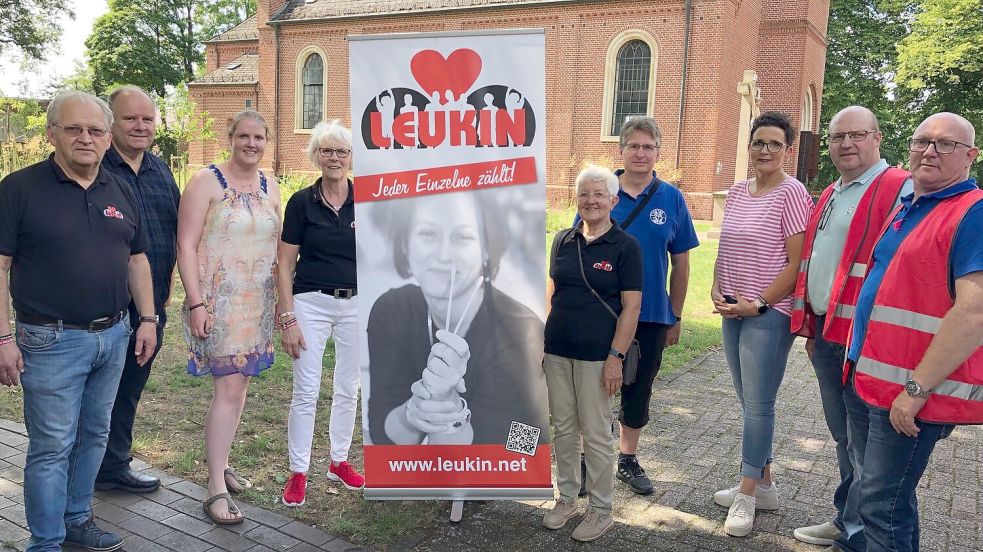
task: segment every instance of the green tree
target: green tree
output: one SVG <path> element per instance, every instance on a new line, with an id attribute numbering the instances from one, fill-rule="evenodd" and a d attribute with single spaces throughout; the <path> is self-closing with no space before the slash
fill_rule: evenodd
<path id="1" fill-rule="evenodd" d="M 877 114 L 884 137 L 881 154 L 892 164 L 907 161 L 906 141 L 911 125 L 910 119 L 896 93 L 894 74 L 898 56 L 895 44 L 906 34 L 906 15 L 910 10 L 911 0 L 834 0 L 831 4 L 829 18 L 826 63 L 821 119 L 822 125 L 827 125 L 834 114 L 848 105 L 863 105 Z M 817 185 L 823 187 L 837 178 L 838 174 L 828 155 L 828 147 L 824 140 L 820 160 L 820 175 Z"/>
<path id="2" fill-rule="evenodd" d="M 124 83 L 140 86 L 164 98 L 170 87 L 194 79 L 197 70 L 204 62 L 204 40 L 237 24 L 255 10 L 255 0 L 109 0 L 109 12 L 96 20 L 92 33 L 86 41 L 88 63 L 92 70 L 94 88 L 101 93 L 118 84 Z"/>
<path id="3" fill-rule="evenodd" d="M 897 44 L 898 64 L 897 79 L 900 92 L 910 97 L 909 109 L 920 120 L 931 113 L 945 111 L 957 113 L 969 119 L 979 131 L 983 131 L 983 0 L 921 0 L 911 22 L 910 33 Z M 973 172 L 979 175 L 983 165 L 978 159 Z"/>
<path id="4" fill-rule="evenodd" d="M 182 164 L 187 162 L 186 156 L 187 144 L 196 141 L 206 141 L 214 138 L 214 121 L 207 112 L 197 112 L 197 106 L 191 99 L 186 85 L 182 82 L 164 99 L 164 110 L 169 114 L 170 124 L 158 127 L 156 143 L 160 148 L 162 156 L 168 161 L 174 156 L 184 151 Z"/>
<path id="5" fill-rule="evenodd" d="M 28 57 L 34 59 L 43 59 L 46 49 L 56 44 L 61 27 L 59 20 L 62 15 L 74 19 L 74 14 L 66 0 L 0 0 L 0 54 L 5 54 L 11 47 L 22 52 Z"/>

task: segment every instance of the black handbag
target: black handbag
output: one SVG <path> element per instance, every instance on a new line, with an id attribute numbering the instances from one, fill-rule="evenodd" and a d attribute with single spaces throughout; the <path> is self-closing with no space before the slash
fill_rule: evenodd
<path id="1" fill-rule="evenodd" d="M 637 340 L 633 338 L 632 342 L 625 354 L 622 370 L 623 374 L 623 385 L 630 385 L 636 381 L 638 369 L 638 365 L 640 358 L 640 346 Z M 593 288 L 588 281 L 584 270 L 582 252 L 579 239 L 575 238 L 577 245 L 580 268 L 581 273 L 584 283 L 591 292 L 617 321 L 619 316 Z"/>

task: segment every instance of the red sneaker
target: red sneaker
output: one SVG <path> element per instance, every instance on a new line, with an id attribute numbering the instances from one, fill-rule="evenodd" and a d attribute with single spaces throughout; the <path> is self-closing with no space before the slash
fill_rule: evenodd
<path id="1" fill-rule="evenodd" d="M 305 473 L 293 472 L 287 481 L 282 496 L 282 503 L 289 507 L 297 507 L 301 506 L 305 503 L 305 499 L 307 482 L 307 477 Z"/>
<path id="2" fill-rule="evenodd" d="M 332 462 L 327 477 L 333 481 L 340 481 L 347 489 L 356 490 L 363 488 L 365 481 L 363 476 L 346 461 L 343 461 L 335 466 Z"/>

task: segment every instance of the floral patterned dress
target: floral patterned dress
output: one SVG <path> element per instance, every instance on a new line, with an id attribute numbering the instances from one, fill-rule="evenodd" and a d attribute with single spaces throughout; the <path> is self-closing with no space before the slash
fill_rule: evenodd
<path id="1" fill-rule="evenodd" d="M 204 339 L 195 338 L 190 330 L 190 315 L 186 304 L 183 310 L 184 332 L 190 348 L 188 372 L 196 376 L 210 374 L 217 376 L 239 373 L 250 377 L 270 367 L 274 361 L 274 329 L 276 250 L 280 221 L 276 206 L 267 193 L 267 177 L 260 171 L 260 191 L 246 193 L 230 188 L 224 176 L 215 165 L 209 165 L 224 190 L 223 199 L 210 206 L 202 235 L 197 248 L 199 282 L 207 308 L 214 319 L 210 334 Z"/>

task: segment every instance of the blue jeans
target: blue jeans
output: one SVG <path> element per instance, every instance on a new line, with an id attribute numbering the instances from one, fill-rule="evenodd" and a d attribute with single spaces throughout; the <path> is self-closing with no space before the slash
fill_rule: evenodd
<path id="1" fill-rule="evenodd" d="M 860 511 L 869 552 L 917 552 L 919 548 L 919 524 L 916 493 L 917 486 L 937 442 L 949 436 L 955 427 L 950 424 L 937 424 L 915 421 L 920 430 L 916 437 L 909 437 L 895 431 L 890 422 L 889 411 L 870 406 L 870 420 L 861 485 L 861 498 Z"/>
<path id="2" fill-rule="evenodd" d="M 744 422 L 743 434 L 741 475 L 754 479 L 762 479 L 766 465 L 771 463 L 775 421 L 775 407 L 776 397 L 784 376 L 788 356 L 795 336 L 790 332 L 790 317 L 774 309 L 770 309 L 761 315 L 742 319 L 723 319 L 722 325 L 724 350 L 737 395 L 742 407 Z"/>
<path id="3" fill-rule="evenodd" d="M 852 370 L 848 383 L 843 392 L 843 400 L 847 415 L 849 455 L 853 470 L 853 475 L 846 499 L 846 515 L 841 519 L 842 525 L 839 526 L 842 531 L 836 542 L 836 547 L 848 552 L 865 552 L 867 548 L 863 523 L 859 510 L 861 502 L 861 484 L 864 472 L 864 462 L 869 428 L 870 406 L 857 396 L 853 383 Z"/>
<path id="4" fill-rule="evenodd" d="M 58 551 L 66 533 L 65 526 L 83 522 L 91 516 L 90 504 L 96 475 L 102 460 L 108 436 L 111 412 L 124 363 L 128 340 L 132 331 L 126 316 L 122 321 L 103 331 L 94 332 L 72 329 L 62 329 L 17 323 L 17 343 L 23 355 L 24 369 L 21 379 L 24 392 L 24 417 L 30 441 L 24 471 L 24 490 L 26 518 L 32 534 L 28 551 Z"/>
<path id="5" fill-rule="evenodd" d="M 833 522 L 839 529 L 844 530 L 844 517 L 853 525 L 860 524 L 857 503 L 848 503 L 848 493 L 854 477 L 854 472 L 848 446 L 848 433 L 847 414 L 844 398 L 845 389 L 842 380 L 843 367 L 846 351 L 843 345 L 825 340 L 822 335 L 826 316 L 818 316 L 815 330 L 815 346 L 811 361 L 817 377 L 824 415 L 829 430 L 835 442 L 840 479 L 840 483 L 834 493 L 833 502 L 837 512 Z"/>

